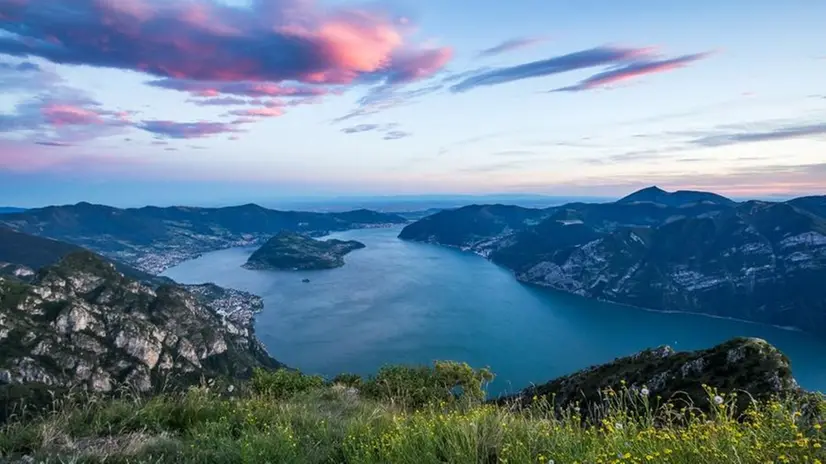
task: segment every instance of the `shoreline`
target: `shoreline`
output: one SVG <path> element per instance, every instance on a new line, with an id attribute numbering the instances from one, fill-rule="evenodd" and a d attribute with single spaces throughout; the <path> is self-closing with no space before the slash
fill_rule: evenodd
<path id="1" fill-rule="evenodd" d="M 569 296 L 621 306 L 654 313 L 669 314 L 684 314 L 722 320 L 744 323 L 792 332 L 800 333 L 817 336 L 817 332 L 812 332 L 793 326 L 785 326 L 727 316 L 691 311 L 660 309 L 645 307 L 603 298 L 597 298 L 580 295 L 550 286 L 534 282 L 525 281 L 517 277 L 515 271 L 494 262 L 487 256 L 475 250 L 471 247 L 446 244 L 441 244 L 437 242 L 402 239 L 399 240 L 430 245 L 438 246 L 451 249 L 464 253 L 472 254 L 481 257 L 486 261 L 509 272 L 515 280 L 521 284 L 539 289 L 557 292 Z"/>

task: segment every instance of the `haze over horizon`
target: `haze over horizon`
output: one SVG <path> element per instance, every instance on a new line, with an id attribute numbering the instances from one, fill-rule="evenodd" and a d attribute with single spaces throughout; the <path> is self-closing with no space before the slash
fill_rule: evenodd
<path id="1" fill-rule="evenodd" d="M 542 194 L 563 196 L 618 197 L 654 183 L 667 190 L 707 190 L 738 198 L 787 197 L 826 193 L 826 93 L 820 81 L 826 73 L 826 49 L 820 39 L 826 3 L 753 1 L 746 7 L 729 2 L 652 3 L 644 1 L 555 3 L 477 1 L 470 7 L 429 0 L 362 3 L 342 0 L 0 0 L 0 204 L 25 207 L 86 201 L 115 205 L 240 203 L 265 198 L 448 194 Z"/>

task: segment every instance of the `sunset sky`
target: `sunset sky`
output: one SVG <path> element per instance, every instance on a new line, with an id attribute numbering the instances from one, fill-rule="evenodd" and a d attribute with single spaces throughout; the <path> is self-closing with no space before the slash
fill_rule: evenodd
<path id="1" fill-rule="evenodd" d="M 234 202 L 283 197 L 452 193 L 538 193 L 558 195 L 620 195 L 645 185 L 712 190 L 735 196 L 826 194 L 826 1 L 694 2 L 562 0 L 411 0 L 369 2 L 293 0 L 0 0 L 0 205 L 25 206 L 83 201 L 121 205 Z"/>

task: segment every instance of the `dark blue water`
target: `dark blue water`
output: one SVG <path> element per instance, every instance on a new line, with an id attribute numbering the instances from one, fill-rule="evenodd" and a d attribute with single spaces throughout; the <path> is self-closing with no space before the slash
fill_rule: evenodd
<path id="1" fill-rule="evenodd" d="M 300 272 L 252 271 L 240 267 L 254 250 L 239 248 L 210 253 L 166 271 L 165 275 L 183 283 L 209 282 L 258 294 L 264 298 L 266 308 L 257 318 L 257 333 L 274 358 L 306 372 L 331 376 L 342 371 L 369 375 L 387 363 L 427 363 L 439 359 L 463 360 L 477 367 L 490 366 L 497 375 L 492 392 L 512 391 L 650 347 L 668 344 L 681 351 L 709 347 L 735 336 L 754 336 L 768 340 L 789 355 L 796 378 L 805 388 L 826 391 L 826 344 L 809 335 L 760 325 L 694 315 L 659 313 L 594 301 L 518 283 L 509 272 L 475 255 L 433 245 L 406 242 L 396 239 L 399 228 L 350 231 L 333 235 L 337 238 L 360 240 L 368 246 L 347 256 L 345 267 L 333 270 Z"/>

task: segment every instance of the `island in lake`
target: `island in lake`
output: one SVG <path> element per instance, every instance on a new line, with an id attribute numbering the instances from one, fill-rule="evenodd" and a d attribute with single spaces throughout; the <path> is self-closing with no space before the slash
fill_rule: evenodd
<path id="1" fill-rule="evenodd" d="M 322 241 L 294 232 L 283 231 L 273 237 L 251 255 L 243 267 L 248 269 L 261 270 L 271 269 L 284 270 L 315 270 L 336 268 L 344 265 L 344 256 L 354 250 L 364 248 L 364 244 L 357 241 L 346 241 L 331 239 Z"/>

